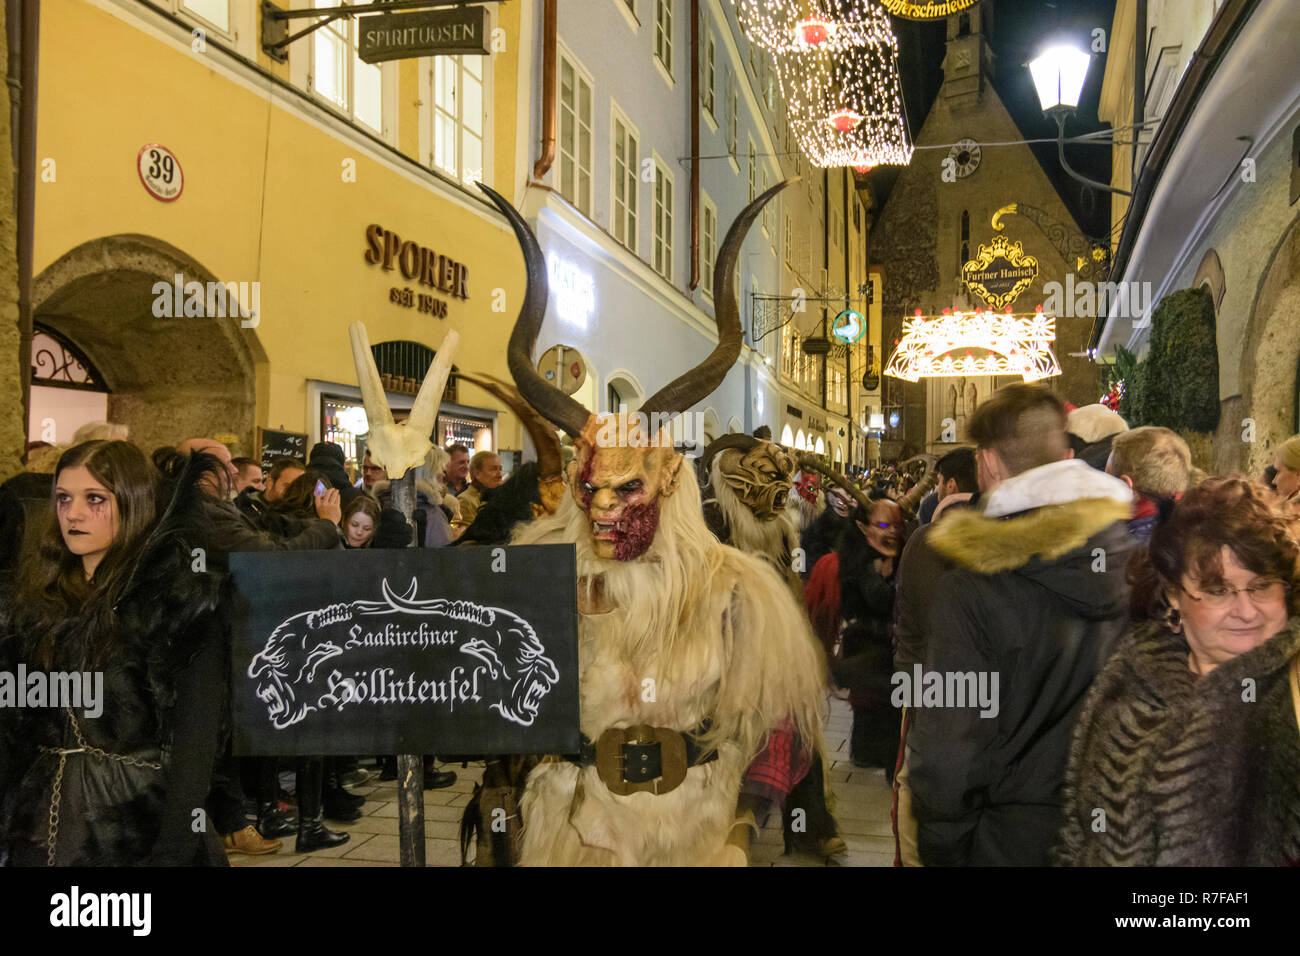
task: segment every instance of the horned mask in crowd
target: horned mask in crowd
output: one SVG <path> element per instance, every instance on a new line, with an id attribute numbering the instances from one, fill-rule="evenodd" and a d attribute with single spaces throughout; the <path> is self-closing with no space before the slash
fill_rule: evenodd
<path id="1" fill-rule="evenodd" d="M 369 428 L 367 447 L 374 462 L 385 469 L 392 480 L 399 480 L 408 470 L 421 466 L 433 445 L 431 438 L 435 428 L 437 415 L 459 339 L 457 331 L 448 331 L 429 368 L 406 421 L 396 424 L 389 406 L 363 323 L 354 321 L 349 327 L 353 356 Z"/>
<path id="2" fill-rule="evenodd" d="M 532 502 L 533 518 L 539 517 L 543 514 L 554 514 L 558 509 L 564 490 L 561 444 L 554 428 L 529 405 L 514 386 L 488 375 L 473 376 L 461 374 L 457 378 L 482 388 L 510 408 L 527 430 L 537 452 L 538 464 L 538 489 L 541 503 Z"/>
<path id="3" fill-rule="evenodd" d="M 743 210 L 730 228 L 718 252 L 713 279 L 718 345 L 702 363 L 679 377 L 646 400 L 637 413 L 595 415 L 576 400 L 547 382 L 536 370 L 533 353 L 546 310 L 548 287 L 545 262 L 533 231 L 509 202 L 489 187 L 478 184 L 511 223 L 523 253 L 527 277 L 526 295 L 508 346 L 508 365 L 520 393 L 541 415 L 572 436 L 577 454 L 568 471 L 568 483 L 579 507 L 589 516 L 592 548 L 601 559 L 633 560 L 643 555 L 653 542 L 659 521 L 661 501 L 671 495 L 682 478 L 683 457 L 673 449 L 670 432 L 661 426 L 713 393 L 738 358 L 743 341 L 735 283 L 738 259 L 743 239 L 765 204 L 792 181 L 786 181 L 766 191 Z"/>
<path id="4" fill-rule="evenodd" d="M 834 471 L 823 462 L 821 458 L 811 453 L 801 452 L 796 455 L 797 465 L 805 475 L 815 472 L 824 477 L 829 483 L 842 491 L 870 513 L 871 503 L 867 495 L 855 486 L 843 475 Z"/>
<path id="5" fill-rule="evenodd" d="M 803 500 L 809 504 L 815 504 L 820 490 L 820 479 L 817 473 L 801 471 L 799 479 L 794 484 L 794 489 Z"/>
<path id="6" fill-rule="evenodd" d="M 795 460 L 779 444 L 742 434 L 729 434 L 717 439 L 705 449 L 703 466 L 706 474 L 713 476 L 713 463 L 716 457 L 719 476 L 758 520 L 764 522 L 773 520 L 784 512 L 791 490 Z"/>

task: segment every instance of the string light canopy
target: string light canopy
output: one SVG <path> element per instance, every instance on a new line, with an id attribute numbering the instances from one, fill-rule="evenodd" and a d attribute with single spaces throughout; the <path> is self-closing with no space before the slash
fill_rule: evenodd
<path id="1" fill-rule="evenodd" d="M 904 322 L 903 334 L 889 360 L 884 374 L 912 382 L 931 377 L 994 375 L 1020 375 L 1026 383 L 1062 374 L 1050 344 L 1055 341 L 1055 318 L 1045 314 L 1041 305 L 1032 313 L 1013 314 L 1009 307 L 1004 313 L 979 310 L 964 312 L 945 309 L 942 315 L 925 317 L 918 308 L 915 318 Z"/>
<path id="2" fill-rule="evenodd" d="M 815 167 L 852 167 L 862 171 L 881 164 L 907 165 L 913 152 L 906 130 L 900 89 L 897 42 L 885 12 L 877 3 L 860 0 L 732 0 L 746 37 L 772 55 L 782 95 L 787 104 L 790 125 L 804 154 Z"/>

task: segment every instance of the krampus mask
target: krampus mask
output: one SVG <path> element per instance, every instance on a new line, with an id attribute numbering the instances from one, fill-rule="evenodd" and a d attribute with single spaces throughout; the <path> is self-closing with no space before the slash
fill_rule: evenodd
<path id="1" fill-rule="evenodd" d="M 676 379 L 645 401 L 638 413 L 595 415 L 570 396 L 548 383 L 537 371 L 532 355 L 544 316 L 548 292 L 546 264 L 534 234 L 516 210 L 497 192 L 478 184 L 511 223 L 523 252 L 528 279 L 525 299 L 508 346 L 508 366 L 521 394 L 539 413 L 572 436 L 578 456 L 568 469 L 569 487 L 580 508 L 589 516 L 592 549 L 598 557 L 628 562 L 642 556 L 654 541 L 663 500 L 672 494 L 682 476 L 683 456 L 674 450 L 666 422 L 713 393 L 738 358 L 743 340 L 734 278 L 743 238 L 765 204 L 788 183 L 782 183 L 766 191 L 738 215 L 718 252 L 713 280 L 718 344 L 704 362 Z"/>
<path id="2" fill-rule="evenodd" d="M 795 459 L 777 444 L 750 436 L 733 434 L 724 436 L 710 444 L 704 451 L 704 470 L 716 483 L 719 479 L 727 485 L 759 522 L 770 522 L 780 516 L 786 507 L 792 487 L 791 477 L 795 467 Z"/>

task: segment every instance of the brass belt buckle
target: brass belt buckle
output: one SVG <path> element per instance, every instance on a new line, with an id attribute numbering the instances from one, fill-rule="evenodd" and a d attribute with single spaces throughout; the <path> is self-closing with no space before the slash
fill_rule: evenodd
<path id="1" fill-rule="evenodd" d="M 644 725 L 625 728 L 611 728 L 602 733 L 596 744 L 596 768 L 601 779 L 612 793 L 623 796 L 639 792 L 650 792 L 657 795 L 673 791 L 684 781 L 688 767 L 685 737 L 677 731 Z M 660 774 L 652 779 L 634 783 L 626 780 L 625 749 L 626 744 L 658 744 L 660 753 Z"/>

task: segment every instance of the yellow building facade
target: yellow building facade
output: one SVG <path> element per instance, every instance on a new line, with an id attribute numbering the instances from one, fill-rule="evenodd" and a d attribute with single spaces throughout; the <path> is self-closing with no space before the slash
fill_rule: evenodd
<path id="1" fill-rule="evenodd" d="M 344 19 L 290 45 L 288 62 L 278 62 L 261 49 L 261 11 L 252 0 L 151 5 L 127 0 L 60 0 L 41 7 L 33 307 L 38 343 L 28 437 L 66 443 L 82 420 L 106 417 L 126 424 L 145 450 L 198 435 L 220 437 L 237 453 L 256 455 L 260 428 L 305 434 L 308 442 L 345 438 L 359 403 L 347 325 L 359 319 L 393 366 L 392 406 L 401 409 L 448 330 L 459 331 L 458 370 L 508 377 L 504 346 L 523 295 L 523 263 L 512 233 L 469 180 L 480 178 L 515 202 L 525 148 L 519 130 L 519 4 L 490 6 L 491 55 L 410 59 L 368 67 L 355 57 L 356 24 Z M 474 385 L 462 384 L 446 398 L 438 436 L 522 451 L 519 423 Z M 464 115 L 438 113 L 447 102 L 457 102 Z M 476 81 L 482 102 L 470 104 Z M 294 20 L 290 34 L 312 21 Z"/>

